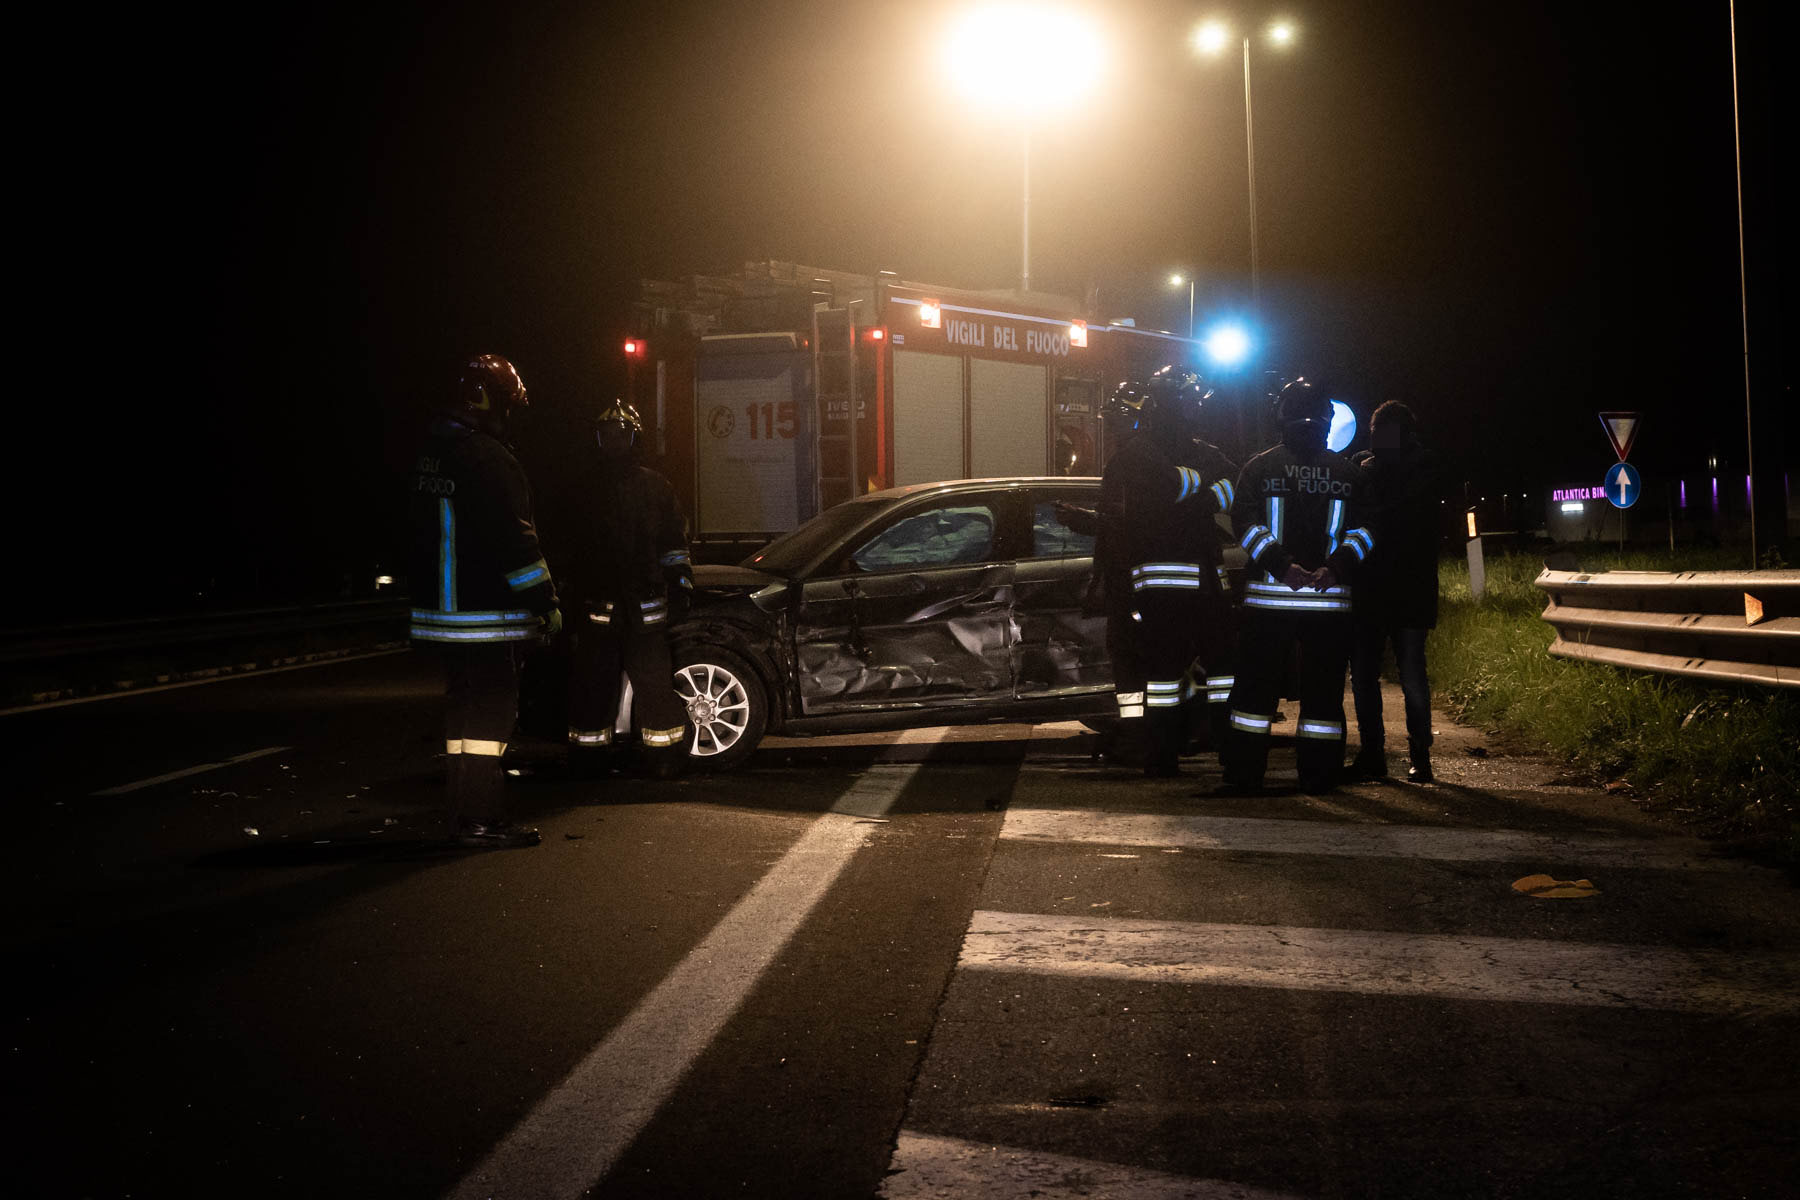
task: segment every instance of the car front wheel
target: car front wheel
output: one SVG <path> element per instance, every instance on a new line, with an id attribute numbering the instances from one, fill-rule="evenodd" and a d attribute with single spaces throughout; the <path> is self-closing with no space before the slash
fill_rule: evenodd
<path id="1" fill-rule="evenodd" d="M 688 749 L 692 765 L 709 770 L 724 770 L 738 765 L 752 753 L 767 728 L 768 702 L 760 677 L 740 655 L 718 647 L 696 646 L 677 653 L 674 676 L 675 692 L 685 705 L 694 733 Z"/>

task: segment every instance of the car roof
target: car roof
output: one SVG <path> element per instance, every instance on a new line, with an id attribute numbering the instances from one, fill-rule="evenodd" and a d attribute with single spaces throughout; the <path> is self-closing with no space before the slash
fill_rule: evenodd
<path id="1" fill-rule="evenodd" d="M 909 484 L 864 494 L 855 499 L 873 502 L 899 500 L 927 494 L 951 494 L 1000 488 L 1020 488 L 1037 486 L 1098 485 L 1101 481 L 1099 476 L 1025 476 L 1021 477 L 994 477 Z"/>

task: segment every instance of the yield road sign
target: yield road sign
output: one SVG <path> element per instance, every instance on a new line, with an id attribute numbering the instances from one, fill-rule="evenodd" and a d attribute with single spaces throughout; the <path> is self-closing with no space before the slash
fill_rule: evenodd
<path id="1" fill-rule="evenodd" d="M 1622 462 L 1627 459 L 1639 427 L 1642 413 L 1634 412 L 1601 412 L 1599 416 L 1618 460 Z"/>
<path id="2" fill-rule="evenodd" d="M 1627 509 L 1635 504 L 1642 491 L 1641 473 L 1628 463 L 1622 461 L 1615 464 L 1607 471 L 1604 488 L 1608 499 L 1616 508 Z"/>

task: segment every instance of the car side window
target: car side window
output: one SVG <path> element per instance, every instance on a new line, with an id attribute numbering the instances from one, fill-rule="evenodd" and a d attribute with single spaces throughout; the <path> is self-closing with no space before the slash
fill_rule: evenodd
<path id="1" fill-rule="evenodd" d="M 997 520 L 992 506 L 982 504 L 934 508 L 902 518 L 862 544 L 849 557 L 854 566 L 865 571 L 939 567 L 988 561 L 993 555 Z"/>
<path id="2" fill-rule="evenodd" d="M 1085 526 L 1079 514 L 1059 513 L 1057 500 L 1041 499 L 1034 503 L 1032 521 L 1032 558 L 1043 558 L 1092 556 L 1096 536 L 1093 531 L 1081 532 L 1065 523 L 1065 519 L 1072 519 Z M 1078 508 L 1090 508 L 1098 502 L 1098 493 L 1091 497 L 1071 498 L 1066 502 Z"/>

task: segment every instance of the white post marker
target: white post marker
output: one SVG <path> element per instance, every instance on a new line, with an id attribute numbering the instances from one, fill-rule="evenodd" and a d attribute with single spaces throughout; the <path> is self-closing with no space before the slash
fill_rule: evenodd
<path id="1" fill-rule="evenodd" d="M 517 1124 L 508 1136 L 447 1195 L 453 1199 L 578 1197 L 603 1178 L 666 1101 L 867 838 L 870 831 L 917 774 L 922 764 L 878 765 L 869 768 L 639 1005 Z"/>
<path id="2" fill-rule="evenodd" d="M 1481 599 L 1485 590 L 1485 565 L 1481 537 L 1473 537 L 1467 543 L 1467 556 L 1472 594 L 1475 599 Z"/>

